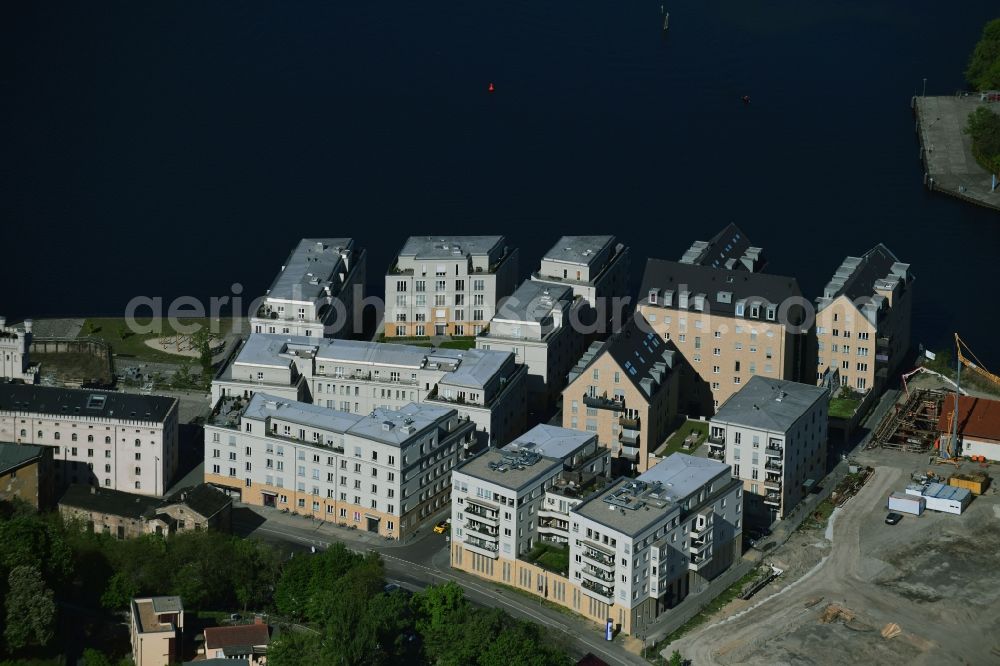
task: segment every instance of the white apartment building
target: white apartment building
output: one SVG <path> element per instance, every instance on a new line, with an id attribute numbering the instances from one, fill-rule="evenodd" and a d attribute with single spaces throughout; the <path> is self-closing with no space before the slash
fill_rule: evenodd
<path id="1" fill-rule="evenodd" d="M 579 612 L 600 622 L 609 617 L 627 633 L 644 633 L 645 625 L 682 601 L 691 592 L 698 591 L 740 558 L 742 525 L 742 485 L 731 477 L 729 466 L 716 461 L 675 453 L 634 479 L 622 478 L 571 511 L 570 581 L 582 594 Z"/>
<path id="2" fill-rule="evenodd" d="M 570 312 L 579 304 L 570 287 L 526 280 L 511 296 L 501 300 L 499 307 L 488 328 L 477 337 L 476 346 L 480 349 L 513 353 L 515 361 L 527 367 L 527 392 L 529 409 L 536 413 L 545 413 L 554 406 L 566 383 L 566 378 L 576 359 L 582 354 L 585 337 L 570 324 Z"/>
<path id="3" fill-rule="evenodd" d="M 452 566 L 504 582 L 512 581 L 513 561 L 525 557 L 540 541 L 566 546 L 569 540 L 569 510 L 591 492 L 605 484 L 610 462 L 609 451 L 598 444 L 597 435 L 543 424 L 535 427 L 501 449 L 491 448 L 465 462 L 452 473 L 452 535 L 451 550 Z"/>
<path id="4" fill-rule="evenodd" d="M 179 463 L 178 430 L 178 401 L 174 398 L 82 389 L 72 389 L 20 384 L 0 385 L 0 441 L 50 446 L 53 450 L 56 489 L 62 489 L 73 483 L 89 484 L 139 494 L 160 496 L 166 491 Z"/>
<path id="5" fill-rule="evenodd" d="M 39 370 L 39 365 L 30 363 L 30 352 L 33 323 L 31 319 L 26 319 L 20 327 L 6 325 L 6 317 L 0 317 L 0 380 L 20 381 L 30 385 L 37 382 Z"/>
<path id="6" fill-rule="evenodd" d="M 350 337 L 361 330 L 355 331 L 354 304 L 362 301 L 364 297 L 366 254 L 349 238 L 305 238 L 292 250 L 250 322 L 253 332 L 313 337 Z"/>
<path id="7" fill-rule="evenodd" d="M 275 507 L 399 539 L 406 536 L 449 504 L 452 470 L 474 441 L 474 425 L 452 408 L 427 404 L 408 404 L 397 410 L 376 409 L 370 414 L 353 414 L 258 393 L 249 398 L 222 398 L 205 427 L 205 482 L 221 487 L 247 504 Z"/>
<path id="8" fill-rule="evenodd" d="M 826 474 L 829 391 L 825 388 L 784 380 L 754 376 L 735 394 L 726 401 L 711 420 L 709 436 L 710 456 L 725 461 L 733 470 L 733 477 L 740 480 L 747 492 L 745 506 L 748 514 L 764 517 L 770 522 L 784 518 Z"/>
<path id="9" fill-rule="evenodd" d="M 589 236 L 563 236 L 543 257 L 538 271 L 532 274 L 531 279 L 540 282 L 571 287 L 575 296 L 582 298 L 593 308 L 598 308 L 599 299 L 628 296 L 628 276 L 630 265 L 629 247 L 617 242 L 614 235 L 593 235 Z"/>
<path id="10" fill-rule="evenodd" d="M 397 409 L 410 403 L 427 403 L 451 407 L 473 422 L 483 443 L 502 445 L 524 431 L 526 418 L 525 367 L 516 364 L 512 353 L 477 349 L 463 350 L 439 349 L 399 344 L 252 334 L 233 361 L 213 383 L 212 404 L 225 395 L 245 395 L 263 392 L 357 414 L 369 414 L 374 408 Z"/>
<path id="11" fill-rule="evenodd" d="M 510 248 L 503 236 L 415 236 L 408 239 L 385 276 L 385 337 L 395 337 L 444 335 L 467 336 L 478 335 L 494 315 L 498 300 L 512 293 L 516 285 L 518 272 L 518 253 L 516 248 Z"/>

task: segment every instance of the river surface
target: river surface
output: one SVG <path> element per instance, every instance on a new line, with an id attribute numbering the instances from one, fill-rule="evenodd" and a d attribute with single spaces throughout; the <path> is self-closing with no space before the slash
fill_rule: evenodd
<path id="1" fill-rule="evenodd" d="M 646 256 L 678 258 L 688 244 L 735 220 L 770 257 L 770 271 L 795 275 L 808 296 L 815 297 L 846 255 L 862 253 L 881 240 L 917 273 L 914 340 L 937 348 L 958 329 L 987 364 L 1000 367 L 1000 351 L 991 348 L 1000 318 L 996 258 L 1000 248 L 1000 215 L 924 191 L 909 101 L 914 93 L 949 94 L 963 87 L 962 70 L 984 22 L 998 12 L 995 1 L 970 0 L 950 8 L 928 0 L 766 1 L 709 0 L 666 2 L 671 31 L 663 35 L 660 1 L 496 2 L 213 2 L 10 2 L 0 9 L 1 164 L 0 313 L 12 318 L 121 313 L 132 296 L 225 296 L 239 282 L 247 295 L 262 293 L 296 240 L 305 236 L 352 236 L 369 249 L 368 280 L 379 293 L 387 265 L 408 234 L 503 233 L 519 248 L 525 276 L 561 234 L 614 233 L 633 247 L 636 283 Z"/>

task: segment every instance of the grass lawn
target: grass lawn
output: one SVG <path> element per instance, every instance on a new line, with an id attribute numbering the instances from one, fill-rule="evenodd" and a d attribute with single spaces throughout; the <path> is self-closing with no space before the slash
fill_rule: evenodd
<path id="1" fill-rule="evenodd" d="M 568 573 L 569 563 L 569 552 L 568 548 L 561 548 L 548 544 L 541 543 L 535 546 L 525 559 L 554 572 L 559 573 Z"/>
<path id="2" fill-rule="evenodd" d="M 198 358 L 174 354 L 150 347 L 145 341 L 149 339 L 179 335 L 165 317 L 160 321 L 158 330 L 151 332 L 134 333 L 128 329 L 124 318 L 87 318 L 80 332 L 80 337 L 93 337 L 102 339 L 108 342 L 116 355 L 131 357 L 148 361 L 174 363 L 197 362 Z M 226 336 L 232 325 L 232 320 L 228 318 L 216 320 L 215 328 L 220 336 Z M 185 327 L 196 325 L 206 328 L 210 323 L 209 318 L 184 318 L 181 323 Z M 150 320 L 136 319 L 136 323 L 142 326 L 149 326 Z"/>
<path id="3" fill-rule="evenodd" d="M 679 427 L 667 440 L 664 446 L 654 453 L 659 456 L 664 457 L 677 452 L 683 452 L 682 445 L 686 437 L 696 431 L 699 435 L 698 443 L 686 453 L 692 452 L 699 446 L 704 443 L 707 438 L 709 426 L 708 421 L 688 420 Z"/>
<path id="4" fill-rule="evenodd" d="M 852 398 L 832 398 L 829 404 L 829 417 L 836 418 L 850 419 L 860 404 L 860 400 Z"/>
<path id="5" fill-rule="evenodd" d="M 453 338 L 450 340 L 445 341 L 440 344 L 440 348 L 451 349 L 466 350 L 474 348 L 476 345 L 476 337 L 463 337 L 461 338 Z"/>

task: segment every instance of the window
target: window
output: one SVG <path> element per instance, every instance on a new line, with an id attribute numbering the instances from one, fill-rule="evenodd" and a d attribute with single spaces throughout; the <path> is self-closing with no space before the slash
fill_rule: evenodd
<path id="1" fill-rule="evenodd" d="M 396 284 L 396 292 L 406 292 L 408 283 L 404 280 L 399 280 Z"/>

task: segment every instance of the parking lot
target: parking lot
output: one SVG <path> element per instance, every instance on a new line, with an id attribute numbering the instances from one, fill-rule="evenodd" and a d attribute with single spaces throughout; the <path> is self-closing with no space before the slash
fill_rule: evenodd
<path id="1" fill-rule="evenodd" d="M 826 527 L 799 530 L 782 546 L 766 553 L 764 558 L 787 572 L 751 601 L 736 601 L 700 628 L 670 646 L 698 664 L 768 663 L 772 664 L 913 663 L 1000 663 L 1000 615 L 996 610 L 1000 605 L 1000 497 L 994 488 L 974 500 L 961 516 L 928 511 L 919 517 L 907 515 L 896 525 L 885 525 L 887 494 L 903 490 L 913 474 L 931 470 L 946 476 L 959 470 L 947 465 L 929 465 L 927 456 L 875 449 L 856 456 L 859 463 L 875 467 L 875 475 L 844 507 L 837 509 Z M 995 478 L 1000 469 L 984 470 L 977 464 L 965 463 L 962 471 L 985 471 Z"/>

